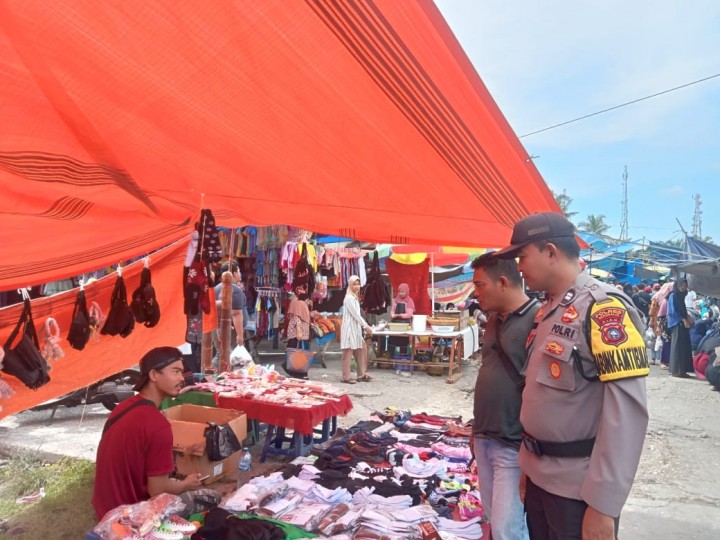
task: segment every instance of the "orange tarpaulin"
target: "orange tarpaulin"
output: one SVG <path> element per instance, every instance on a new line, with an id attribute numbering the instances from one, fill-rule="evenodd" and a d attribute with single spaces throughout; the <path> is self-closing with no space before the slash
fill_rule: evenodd
<path id="1" fill-rule="evenodd" d="M 551 194 L 431 0 L 268 0 L 249 2 L 202 2 L 186 0 L 123 0 L 55 2 L 44 0 L 0 0 L 0 245 L 0 291 L 57 280 L 138 256 L 188 236 L 201 206 L 212 209 L 219 224 L 227 226 L 285 224 L 349 238 L 386 243 L 498 247 L 508 242 L 513 221 L 531 212 L 559 209 Z M 179 250 L 167 260 L 153 263 L 154 279 L 164 314 L 159 327 L 137 329 L 129 338 L 105 338 L 80 353 L 72 352 L 51 371 L 52 382 L 35 393 L 24 389 L 3 403 L 5 415 L 83 386 L 133 364 L 152 345 L 182 343 L 184 323 L 180 285 L 182 257 Z M 67 334 L 70 300 L 61 295 L 34 302 L 39 324 L 50 309 Z M 0 311 L 0 339 L 6 336 L 20 308 Z M 107 305 L 114 276 L 89 289 Z"/>
<path id="2" fill-rule="evenodd" d="M 16 393 L 8 399 L 0 399 L 0 418 L 24 410 L 92 383 L 138 363 L 139 359 L 152 347 L 160 345 L 175 346 L 184 342 L 185 324 L 182 289 L 177 285 L 182 284 L 182 271 L 187 242 L 181 241 L 152 255 L 150 267 L 152 274 L 152 281 L 161 312 L 160 322 L 154 328 L 147 328 L 137 322 L 132 333 L 127 337 L 100 335 L 92 338 L 81 352 L 71 348 L 66 339 L 78 289 L 32 301 L 32 313 L 42 348 L 45 322 L 49 315 L 56 319 L 61 330 L 62 340 L 60 344 L 66 356 L 51 364 L 50 382 L 36 391 L 28 389 L 16 378 L 0 374 Z M 93 301 L 98 302 L 104 314 L 108 315 L 110 299 L 117 275 L 114 273 L 92 283 L 85 288 L 88 305 Z M 19 318 L 23 306 L 20 304 L 0 310 L 0 344 L 4 344 Z M 139 284 L 143 262 L 139 261 L 124 268 L 123 274 L 128 294 L 128 303 L 132 294 Z"/>
<path id="3" fill-rule="evenodd" d="M 512 222 L 533 211 L 558 210 L 553 197 L 433 3 L 427 0 L 201 2 L 185 0 L 125 0 L 58 2 L 39 0 L 0 0 L 0 279 L 0 291 L 63 278 L 141 254 L 187 235 L 203 201 L 224 226 L 283 223 L 336 235 L 377 242 L 496 247 L 508 242 Z"/>

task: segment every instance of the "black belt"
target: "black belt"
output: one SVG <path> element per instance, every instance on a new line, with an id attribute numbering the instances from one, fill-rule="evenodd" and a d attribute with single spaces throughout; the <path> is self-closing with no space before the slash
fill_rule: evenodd
<path id="1" fill-rule="evenodd" d="M 561 442 L 539 441 L 523 431 L 522 436 L 523 443 L 527 450 L 538 456 L 567 457 L 579 458 L 580 457 L 590 457 L 595 443 L 595 438 L 565 442 Z"/>

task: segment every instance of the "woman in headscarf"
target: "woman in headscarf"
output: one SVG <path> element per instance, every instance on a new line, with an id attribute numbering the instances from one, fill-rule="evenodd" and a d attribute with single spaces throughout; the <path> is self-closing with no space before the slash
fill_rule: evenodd
<path id="1" fill-rule="evenodd" d="M 692 325 L 692 320 L 688 313 L 685 301 L 688 290 L 688 284 L 686 279 L 682 278 L 676 284 L 668 299 L 668 328 L 671 332 L 670 374 L 675 377 L 685 378 L 689 372 L 694 371 L 689 329 Z"/>
<path id="2" fill-rule="evenodd" d="M 668 369 L 671 346 L 671 335 L 667 325 L 668 305 L 668 298 L 673 289 L 673 283 L 669 282 L 664 284 L 654 296 L 652 301 L 657 304 L 657 328 L 656 333 L 659 338 L 659 343 L 656 344 L 656 349 L 659 345 L 661 369 Z"/>
<path id="3" fill-rule="evenodd" d="M 397 293 L 393 301 L 391 311 L 391 318 L 394 319 L 397 317 L 403 319 L 411 319 L 415 310 L 415 303 L 409 295 L 409 287 L 405 282 L 399 285 Z"/>
<path id="4" fill-rule="evenodd" d="M 294 288 L 295 297 L 290 302 L 286 316 L 287 320 L 287 347 L 291 349 L 298 349 L 309 350 L 310 338 L 310 303 L 305 285 L 299 285 Z M 307 378 L 307 370 L 304 365 L 302 370 L 296 370 L 289 366 L 286 357 L 286 364 L 282 367 L 291 377 L 298 378 Z"/>
<path id="5" fill-rule="evenodd" d="M 349 278 L 346 294 L 343 305 L 343 316 L 341 330 L 341 344 L 342 356 L 341 360 L 342 372 L 341 382 L 349 384 L 355 384 L 355 380 L 351 379 L 351 359 L 354 353 L 357 363 L 357 381 L 369 382 L 371 378 L 367 373 L 367 351 L 363 332 L 371 335 L 371 328 L 362 316 L 359 300 L 359 293 L 361 286 L 360 278 L 354 275 Z"/>

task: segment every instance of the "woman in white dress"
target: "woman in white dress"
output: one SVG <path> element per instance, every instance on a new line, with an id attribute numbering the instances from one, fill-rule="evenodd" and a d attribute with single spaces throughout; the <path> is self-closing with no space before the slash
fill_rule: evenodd
<path id="1" fill-rule="evenodd" d="M 367 350 L 364 338 L 363 331 L 370 335 L 371 329 L 367 322 L 362 317 L 358 295 L 361 287 L 360 277 L 356 276 L 350 276 L 347 290 L 343 305 L 343 318 L 341 330 L 342 368 L 342 377 L 341 382 L 354 385 L 356 381 L 350 378 L 351 364 L 351 359 L 354 353 L 356 355 L 358 381 L 368 382 L 372 379 L 367 373 Z"/>

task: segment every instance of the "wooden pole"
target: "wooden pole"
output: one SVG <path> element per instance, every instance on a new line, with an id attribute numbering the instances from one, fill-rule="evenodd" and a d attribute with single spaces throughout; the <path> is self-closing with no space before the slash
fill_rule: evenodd
<path id="1" fill-rule="evenodd" d="M 227 271 L 222 274 L 221 282 L 222 284 L 220 297 L 221 301 L 221 306 L 218 314 L 219 320 L 219 342 L 220 346 L 219 357 L 219 367 L 218 371 L 221 373 L 230 370 L 231 334 L 232 336 L 232 281 L 233 277 L 231 272 Z"/>

